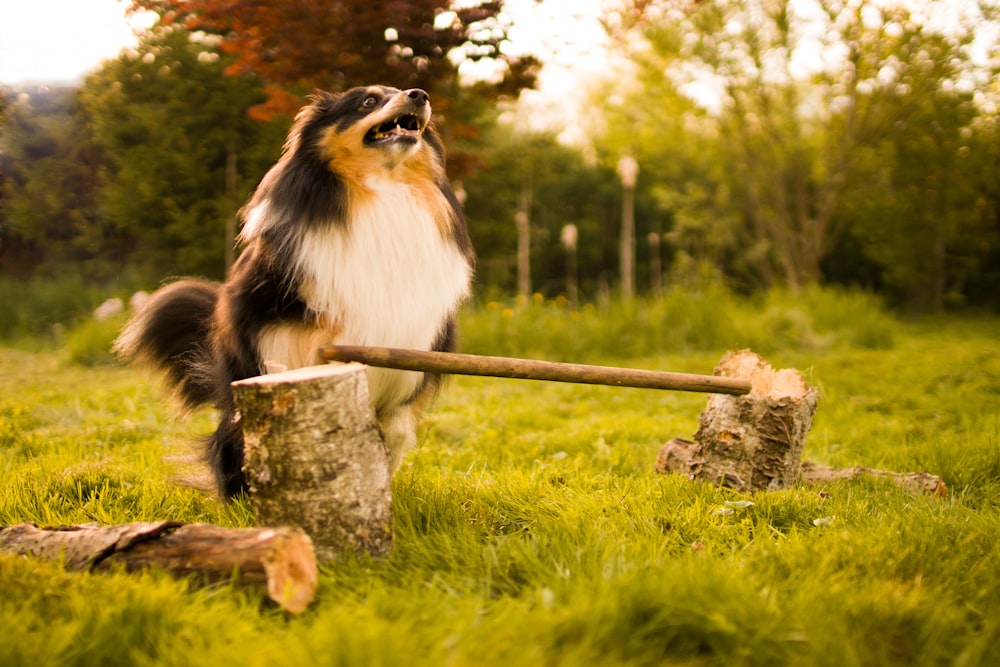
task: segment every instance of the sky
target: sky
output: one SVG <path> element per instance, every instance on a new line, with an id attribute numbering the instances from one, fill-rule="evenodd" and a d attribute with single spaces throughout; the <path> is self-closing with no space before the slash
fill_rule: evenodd
<path id="1" fill-rule="evenodd" d="M 29 83 L 76 83 L 103 60 L 117 55 L 122 48 L 136 44 L 132 28 L 125 17 L 126 3 L 119 0 L 0 0 L 0 84 L 14 85 Z"/>
<path id="2" fill-rule="evenodd" d="M 123 0 L 0 0 L 0 86 L 34 83 L 77 83 L 103 60 L 116 56 L 122 48 L 136 45 L 133 27 L 124 15 L 128 3 Z M 603 35 L 596 19 L 599 0 L 546 0 L 540 4 L 532 0 L 507 0 L 507 5 L 515 19 L 517 48 L 544 55 L 549 66 L 543 76 L 544 87 L 555 94 L 574 85 L 578 73 L 600 66 L 599 45 Z M 148 18 L 134 16 L 130 21 L 140 27 L 148 26 Z"/>

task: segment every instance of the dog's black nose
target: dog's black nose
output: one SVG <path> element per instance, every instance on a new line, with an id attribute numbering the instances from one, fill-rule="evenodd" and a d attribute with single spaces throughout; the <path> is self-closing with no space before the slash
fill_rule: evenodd
<path id="1" fill-rule="evenodd" d="M 417 106 L 421 106 L 428 102 L 430 96 L 424 90 L 416 88 L 405 91 L 406 95 L 414 101 Z"/>

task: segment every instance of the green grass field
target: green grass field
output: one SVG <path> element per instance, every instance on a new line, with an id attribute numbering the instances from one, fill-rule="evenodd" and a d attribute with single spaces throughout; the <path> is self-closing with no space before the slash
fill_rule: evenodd
<path id="1" fill-rule="evenodd" d="M 576 311 L 552 303 L 486 304 L 469 312 L 463 320 L 463 350 L 708 373 L 729 347 L 749 345 L 777 366 L 800 368 L 822 393 L 804 457 L 820 463 L 939 473 L 950 487 L 948 498 L 911 496 L 884 480 L 864 480 L 746 495 L 654 472 L 655 455 L 666 439 L 694 434 L 705 395 L 479 378 L 453 378 L 422 430 L 421 442 L 394 479 L 395 548 L 387 560 L 352 557 L 323 567 L 316 601 L 307 613 L 289 617 L 254 592 L 229 585 L 198 587 L 157 572 L 102 574 L 67 573 L 58 564 L 0 554 L 0 665 L 1000 665 L 1000 319 L 988 317 L 907 322 L 895 320 L 863 297 L 809 294 L 802 305 L 786 294 L 749 302 L 723 295 L 690 303 L 676 294 L 657 304 Z M 209 412 L 178 422 L 155 379 L 77 351 L 81 339 L 107 337 L 83 326 L 52 350 L 0 347 L 0 526 L 30 521 L 44 525 L 165 519 L 251 526 L 254 518 L 244 502 L 226 506 L 176 480 L 188 474 L 185 443 L 213 428 Z"/>

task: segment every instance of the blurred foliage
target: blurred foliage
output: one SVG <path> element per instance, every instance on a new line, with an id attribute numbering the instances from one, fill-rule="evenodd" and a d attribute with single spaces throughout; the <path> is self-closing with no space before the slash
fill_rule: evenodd
<path id="1" fill-rule="evenodd" d="M 293 48 L 286 73 L 250 67 L 265 55 L 245 52 L 249 33 L 218 34 L 229 19 L 216 11 L 237 6 L 223 2 L 174 3 L 147 2 L 165 18 L 135 49 L 105 63 L 79 90 L 3 91 L 0 155 L 0 275 L 16 279 L 75 280 L 116 293 L 185 273 L 221 278 L 235 213 L 278 154 L 290 117 L 254 120 L 251 111 L 275 100 L 275 86 L 294 96 L 313 84 L 331 88 L 370 82 L 380 72 L 392 74 L 397 85 L 430 87 L 449 150 L 450 169 L 464 204 L 479 258 L 477 292 L 482 300 L 503 303 L 516 288 L 517 212 L 525 206 L 531 225 L 531 288 L 548 298 L 571 293 L 570 267 L 575 263 L 581 301 L 605 307 L 616 288 L 622 193 L 615 167 L 622 155 L 633 155 L 641 165 L 635 199 L 639 292 L 653 294 L 658 264 L 668 292 L 718 282 L 738 294 L 768 293 L 775 286 L 802 295 L 815 284 L 834 284 L 877 292 L 893 305 L 929 310 L 1000 304 L 1000 128 L 992 41 L 981 39 L 990 15 L 959 14 L 947 32 L 932 10 L 920 16 L 901 5 L 835 2 L 630 0 L 605 21 L 614 45 L 613 81 L 598 85 L 584 122 L 593 142 L 579 147 L 561 143 L 554 132 L 528 131 L 497 99 L 512 97 L 528 79 L 461 84 L 462 64 L 498 55 L 490 50 L 511 26 L 493 3 L 450 17 L 432 0 L 394 5 L 395 15 L 372 5 L 364 10 L 373 17 L 338 42 L 339 59 L 307 58 L 328 49 L 303 32 L 302 42 L 288 45 L 281 30 L 259 36 L 274 49 Z M 299 4 L 249 3 L 261 11 L 292 12 Z M 573 254 L 560 240 L 568 223 L 578 230 Z M 244 15 L 233 15 L 233 25 L 249 26 Z"/>
<path id="2" fill-rule="evenodd" d="M 676 251 L 711 260 L 744 284 L 801 286 L 832 278 L 886 291 L 895 301 L 933 310 L 962 301 L 985 272 L 993 275 L 1000 237 L 997 190 L 996 62 L 979 55 L 997 47 L 988 27 L 989 7 L 972 4 L 926 7 L 901 3 L 768 0 L 692 3 L 669 0 L 631 0 L 606 22 L 619 51 L 636 70 L 632 86 L 612 82 L 596 96 L 605 109 L 599 143 L 610 162 L 623 153 L 634 153 L 663 208 L 673 212 L 675 223 L 668 236 Z"/>
<path id="3" fill-rule="evenodd" d="M 106 257 L 115 251 L 107 246 L 108 231 L 96 205 L 96 186 L 101 168 L 100 150 L 93 139 L 78 100 L 70 91 L 55 90 L 24 98 L 9 107 L 4 118 L 3 147 L 3 207 L 0 222 L 0 247 L 3 251 L 4 269 L 16 274 L 37 273 L 51 274 L 58 266 L 77 265 L 85 273 L 106 274 L 106 263 L 120 265 L 121 257 Z"/>
<path id="4" fill-rule="evenodd" d="M 278 153 L 288 120 L 263 125 L 247 117 L 247 109 L 264 99 L 261 84 L 253 78 L 223 76 L 227 61 L 209 41 L 192 39 L 185 31 L 172 30 L 153 33 L 136 53 L 124 53 L 88 79 L 79 94 L 95 137 L 104 152 L 105 177 L 100 187 L 100 206 L 103 216 L 128 244 L 128 260 L 142 262 L 155 278 L 172 274 L 223 275 L 226 244 L 233 244 L 232 226 L 226 226 Z"/>
<path id="5" fill-rule="evenodd" d="M 279 2 L 245 2 L 237 0 L 132 0 L 133 8 L 154 11 L 160 18 L 156 31 L 183 25 L 185 30 L 217 38 L 222 52 L 233 56 L 225 71 L 230 75 L 259 77 L 267 97 L 250 108 L 249 115 L 262 121 L 292 114 L 301 106 L 303 97 L 314 89 L 341 91 L 356 86 L 387 83 L 400 88 L 421 88 L 429 92 L 442 133 L 449 140 L 479 135 L 481 110 L 505 99 L 515 99 L 521 89 L 533 88 L 540 63 L 532 54 L 516 55 L 505 48 L 512 23 L 499 0 L 490 0 L 468 3 L 454 3 L 449 0 L 396 0 L 390 3 L 373 3 L 366 0 L 319 2 L 312 0 L 283 0 Z M 457 177 L 466 176 L 475 164 L 475 154 L 453 149 L 448 171 Z"/>

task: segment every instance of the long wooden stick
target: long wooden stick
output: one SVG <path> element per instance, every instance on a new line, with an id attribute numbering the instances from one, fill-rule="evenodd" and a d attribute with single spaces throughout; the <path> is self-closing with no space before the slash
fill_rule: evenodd
<path id="1" fill-rule="evenodd" d="M 356 362 L 379 367 L 436 373 L 471 375 L 643 388 L 737 395 L 747 394 L 750 390 L 750 381 L 737 378 L 565 363 L 502 357 L 363 346 L 325 345 L 319 350 L 320 357 L 326 361 Z"/>

